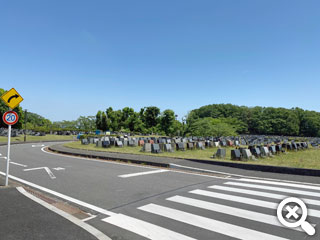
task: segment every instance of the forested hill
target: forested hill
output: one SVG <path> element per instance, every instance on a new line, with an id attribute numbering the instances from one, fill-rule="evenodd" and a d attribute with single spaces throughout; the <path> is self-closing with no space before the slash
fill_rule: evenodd
<path id="1" fill-rule="evenodd" d="M 191 111 L 188 116 L 187 121 L 189 125 L 204 118 L 209 118 L 220 119 L 229 123 L 233 122 L 232 126 L 236 126 L 236 131 L 241 134 L 242 133 L 256 134 L 277 135 L 320 137 L 320 112 L 309 111 L 298 108 L 291 109 L 267 107 L 252 107 L 240 106 L 229 104 L 213 104 L 211 105 L 207 105 Z"/>

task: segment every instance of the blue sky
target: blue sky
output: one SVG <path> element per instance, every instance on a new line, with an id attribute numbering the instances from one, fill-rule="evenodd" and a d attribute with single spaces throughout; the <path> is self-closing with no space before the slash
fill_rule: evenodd
<path id="1" fill-rule="evenodd" d="M 105 0 L 77 1 L 70 0 L 66 1 L 21 0 L 19 1 L 2 1 L 0 9 L 0 87 L 5 89 L 16 88 L 25 100 L 20 106 L 54 120 L 72 120 L 81 115 L 95 115 L 98 110 L 103 110 L 110 106 L 117 109 L 129 106 L 138 111 L 141 107 L 155 105 L 162 110 L 173 109 L 178 115 L 180 120 L 189 111 L 204 105 L 216 103 L 229 103 L 249 106 L 300 107 L 306 109 L 320 111 L 319 99 L 320 81 L 320 1 L 316 0 L 301 1 L 289 0 L 163 0 L 159 1 L 147 0 L 127 0 L 109 1 Z"/>

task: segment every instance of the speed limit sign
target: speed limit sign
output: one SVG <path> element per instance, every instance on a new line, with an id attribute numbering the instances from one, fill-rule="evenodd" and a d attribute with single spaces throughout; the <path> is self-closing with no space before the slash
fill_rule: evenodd
<path id="1" fill-rule="evenodd" d="M 8 111 L 4 113 L 3 116 L 3 122 L 7 124 L 8 125 L 13 125 L 17 123 L 19 118 L 17 113 L 13 111 Z"/>

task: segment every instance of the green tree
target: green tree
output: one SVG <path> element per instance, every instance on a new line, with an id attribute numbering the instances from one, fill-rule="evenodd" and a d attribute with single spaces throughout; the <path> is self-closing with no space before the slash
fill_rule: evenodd
<path id="1" fill-rule="evenodd" d="M 97 129 L 101 130 L 102 128 L 102 111 L 101 113 L 100 109 L 96 115 L 96 121 L 95 119 L 96 125 L 96 129 Z"/>
<path id="2" fill-rule="evenodd" d="M 99 128 L 103 131 L 106 131 L 108 129 L 107 122 L 107 116 L 105 112 L 102 112 L 101 119 L 101 128 Z"/>
<path id="3" fill-rule="evenodd" d="M 175 121 L 175 114 L 173 110 L 167 109 L 162 114 L 160 120 L 161 125 L 160 126 L 162 131 L 164 131 L 166 135 L 173 135 L 173 134 L 175 131 L 174 125 Z"/>
<path id="4" fill-rule="evenodd" d="M 144 116 L 145 122 L 146 127 L 149 128 L 156 127 L 159 122 L 160 109 L 159 108 L 154 106 L 149 106 L 151 107 L 146 107 L 146 108 L 144 112 Z"/>

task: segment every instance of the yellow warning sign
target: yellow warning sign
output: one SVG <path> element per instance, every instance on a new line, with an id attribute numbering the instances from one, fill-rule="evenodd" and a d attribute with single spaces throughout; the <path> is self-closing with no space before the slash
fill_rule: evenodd
<path id="1" fill-rule="evenodd" d="M 23 99 L 19 93 L 13 88 L 12 89 L 8 91 L 1 96 L 1 98 L 9 108 L 13 109 L 17 107 L 23 100 Z"/>

